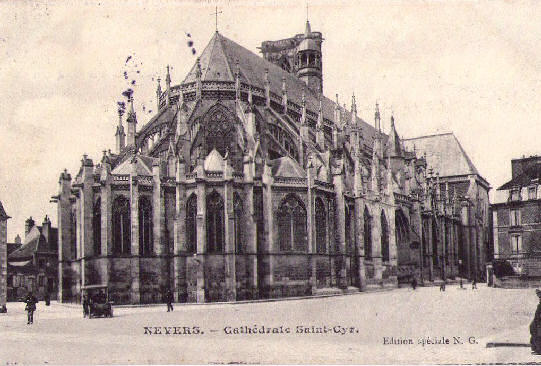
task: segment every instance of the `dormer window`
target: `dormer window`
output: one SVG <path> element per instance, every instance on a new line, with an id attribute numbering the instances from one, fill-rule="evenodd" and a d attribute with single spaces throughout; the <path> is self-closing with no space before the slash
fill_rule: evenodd
<path id="1" fill-rule="evenodd" d="M 528 199 L 531 200 L 535 200 L 537 197 L 537 187 L 535 186 L 530 186 L 528 189 Z"/>
<path id="2" fill-rule="evenodd" d="M 510 195 L 510 200 L 513 201 L 519 201 L 520 199 L 520 188 L 515 188 L 511 190 Z"/>

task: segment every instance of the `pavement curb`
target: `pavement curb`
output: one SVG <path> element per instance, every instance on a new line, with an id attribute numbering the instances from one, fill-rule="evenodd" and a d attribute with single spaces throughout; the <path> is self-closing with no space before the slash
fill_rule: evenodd
<path id="1" fill-rule="evenodd" d="M 266 303 L 284 301 L 305 300 L 354 295 L 357 295 L 380 292 L 387 292 L 398 289 L 397 287 L 386 287 L 378 289 L 371 289 L 364 291 L 360 291 L 340 293 L 316 295 L 293 297 L 249 300 L 236 301 L 220 302 L 194 303 L 173 303 L 174 306 L 179 306 L 179 307 L 196 305 L 194 306 L 232 305 L 258 303 Z M 119 309 L 126 308 L 135 308 L 158 307 L 165 306 L 165 303 L 155 303 L 151 304 L 133 304 L 113 305 L 114 307 Z M 74 308 L 78 308 L 82 306 L 81 304 L 65 303 L 57 302 L 58 305 Z"/>

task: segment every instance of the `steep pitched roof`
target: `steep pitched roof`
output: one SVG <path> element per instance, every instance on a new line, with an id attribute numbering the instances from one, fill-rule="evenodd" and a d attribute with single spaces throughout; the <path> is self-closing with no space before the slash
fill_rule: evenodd
<path id="1" fill-rule="evenodd" d="M 296 104 L 301 105 L 303 91 L 305 92 L 306 108 L 314 113 L 318 112 L 320 95 L 308 88 L 304 82 L 295 76 L 231 40 L 216 32 L 200 56 L 201 74 L 201 81 L 234 81 L 238 63 L 241 81 L 263 88 L 265 84 L 265 70 L 268 70 L 268 77 L 270 84 L 271 92 L 281 96 L 282 80 L 285 79 L 288 99 Z M 329 98 L 322 96 L 322 110 L 324 118 L 334 122 L 334 111 L 337 104 Z M 370 147 L 376 131 L 374 127 L 357 117 L 357 121 L 361 126 L 363 139 Z M 196 81 L 197 62 L 196 62 L 182 83 L 184 84 Z M 351 112 L 339 106 L 342 111 L 342 123 L 347 123 L 351 121 Z"/>
<path id="2" fill-rule="evenodd" d="M 285 177 L 302 178 L 306 177 L 306 174 L 299 164 L 289 156 L 285 156 L 271 161 L 272 169 L 272 176 Z"/>
<path id="3" fill-rule="evenodd" d="M 42 235 L 38 226 L 33 226 L 32 228 L 26 236 L 24 243 L 21 247 L 11 253 L 8 257 L 9 260 L 18 261 L 31 259 L 34 253 L 36 253 L 39 249 L 43 250 L 47 247 L 46 238 Z"/>
<path id="4" fill-rule="evenodd" d="M 11 217 L 7 215 L 4 209 L 1 200 L 0 202 L 0 220 L 6 220 L 10 218 Z"/>
<path id="5" fill-rule="evenodd" d="M 480 175 L 473 163 L 466 153 L 453 133 L 444 133 L 435 135 L 425 136 L 402 140 L 408 149 L 414 149 L 421 154 L 426 154 L 427 165 L 432 168 L 442 176 L 468 175 L 473 174 Z"/>
<path id="6" fill-rule="evenodd" d="M 519 187 L 527 186 L 535 182 L 533 181 L 535 180 L 537 184 L 541 179 L 541 163 L 538 162 L 537 164 L 533 165 L 528 168 L 523 172 L 501 186 L 496 190 L 508 190 L 516 186 L 521 186 Z"/>
<path id="7" fill-rule="evenodd" d="M 204 162 L 204 170 L 209 171 L 223 171 L 224 169 L 224 162 L 223 158 L 219 152 L 214 148 L 208 155 L 205 159 Z"/>
<path id="8" fill-rule="evenodd" d="M 152 159 L 138 155 L 136 157 L 137 161 L 136 162 L 136 170 L 138 175 L 152 175 Z M 120 164 L 115 167 L 111 173 L 114 174 L 124 175 L 132 173 L 131 160 L 133 156 L 127 156 Z"/>

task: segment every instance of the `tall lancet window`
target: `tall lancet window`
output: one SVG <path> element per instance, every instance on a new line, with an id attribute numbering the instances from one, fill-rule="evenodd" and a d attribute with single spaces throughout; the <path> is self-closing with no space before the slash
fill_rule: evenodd
<path id="1" fill-rule="evenodd" d="M 139 200 L 139 254 L 142 256 L 148 256 L 153 254 L 153 235 L 152 214 L 152 208 L 150 200 L 146 197 L 141 197 Z"/>
<path id="2" fill-rule="evenodd" d="M 194 194 L 192 194 L 187 201 L 186 206 L 185 231 L 186 247 L 186 251 L 190 253 L 195 253 L 197 249 L 197 220 L 196 222 L 197 214 L 197 196 Z"/>
<path id="3" fill-rule="evenodd" d="M 234 228 L 235 248 L 235 252 L 239 254 L 244 253 L 246 249 L 243 242 L 242 228 L 243 224 L 242 219 L 243 221 L 243 203 L 239 195 L 236 192 L 233 199 L 234 213 Z"/>
<path id="4" fill-rule="evenodd" d="M 224 248 L 224 205 L 222 197 L 215 191 L 207 196 L 206 209 L 207 221 L 206 219 L 207 227 L 207 253 L 221 253 Z"/>
<path id="5" fill-rule="evenodd" d="M 345 205 L 345 233 L 346 255 L 354 255 L 355 253 L 354 226 L 355 228 L 354 216 L 355 214 L 353 205 Z"/>
<path id="6" fill-rule="evenodd" d="M 389 230 L 387 221 L 386 216 L 384 211 L 382 211 L 381 216 L 381 239 L 382 261 L 387 263 L 390 259 L 389 237 Z"/>
<path id="7" fill-rule="evenodd" d="M 130 254 L 131 250 L 131 224 L 130 203 L 124 196 L 118 196 L 113 203 L 113 254 Z"/>
<path id="8" fill-rule="evenodd" d="M 279 240 L 280 250 L 285 251 L 307 251 L 307 245 L 306 210 L 299 199 L 293 195 L 289 195 L 282 203 L 278 212 Z"/>
<path id="9" fill-rule="evenodd" d="M 372 218 L 367 208 L 365 206 L 364 217 L 364 246 L 365 258 L 367 259 L 371 259 L 372 257 Z"/>
<path id="10" fill-rule="evenodd" d="M 316 251 L 318 254 L 322 254 L 326 253 L 327 249 L 327 222 L 325 206 L 322 199 L 318 197 L 315 202 L 315 208 L 316 230 Z"/>
<path id="11" fill-rule="evenodd" d="M 232 145 L 236 142 L 235 137 L 235 126 L 227 119 L 226 111 L 222 110 L 224 108 L 216 108 L 216 111 L 212 112 L 206 124 L 206 140 L 207 154 L 211 152 L 215 148 L 224 157 L 227 151 L 227 150 L 232 148 Z"/>
<path id="12" fill-rule="evenodd" d="M 101 254 L 101 198 L 98 198 L 94 205 L 93 210 L 92 226 L 93 228 L 93 252 L 96 256 Z"/>

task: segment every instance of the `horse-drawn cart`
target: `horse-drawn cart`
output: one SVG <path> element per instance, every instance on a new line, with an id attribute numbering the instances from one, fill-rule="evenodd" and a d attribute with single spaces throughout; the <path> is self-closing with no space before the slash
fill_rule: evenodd
<path id="1" fill-rule="evenodd" d="M 112 302 L 109 301 L 108 294 L 108 289 L 107 285 L 87 285 L 82 288 L 82 298 L 87 299 L 88 303 L 88 318 L 97 317 L 112 317 L 113 315 Z"/>

